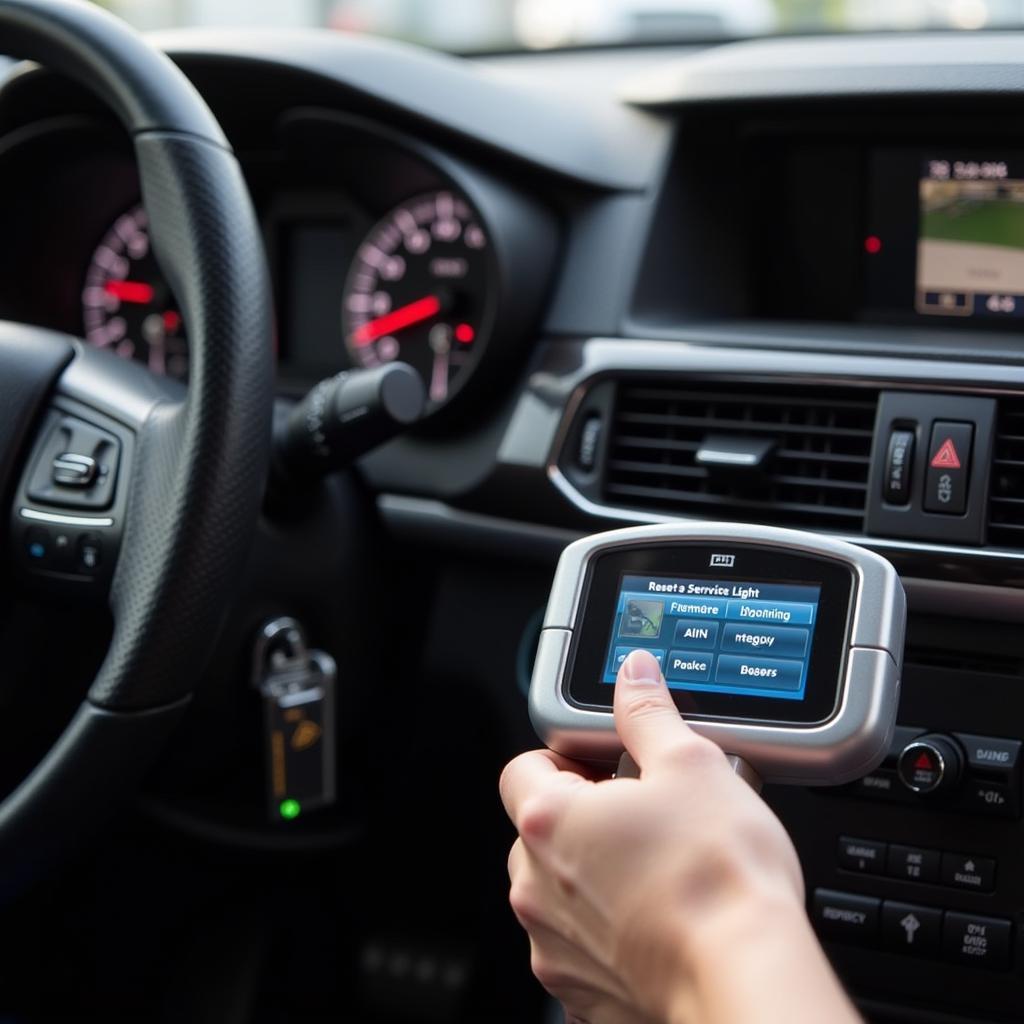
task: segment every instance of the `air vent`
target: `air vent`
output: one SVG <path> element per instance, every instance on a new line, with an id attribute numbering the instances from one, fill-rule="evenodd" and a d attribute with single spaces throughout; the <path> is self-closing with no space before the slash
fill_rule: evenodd
<path id="1" fill-rule="evenodd" d="M 611 504 L 637 509 L 792 526 L 808 526 L 846 532 L 862 531 L 878 392 L 860 389 L 786 386 L 645 382 L 633 381 L 620 384 L 606 463 L 603 498 Z M 708 445 L 737 453 L 708 466 Z M 739 463 L 731 473 L 727 464 L 730 458 Z"/>
<path id="2" fill-rule="evenodd" d="M 993 461 L 990 482 L 988 541 L 991 545 L 1009 548 L 1024 548 L 1024 398 L 1004 398 L 999 401 L 993 450 Z"/>

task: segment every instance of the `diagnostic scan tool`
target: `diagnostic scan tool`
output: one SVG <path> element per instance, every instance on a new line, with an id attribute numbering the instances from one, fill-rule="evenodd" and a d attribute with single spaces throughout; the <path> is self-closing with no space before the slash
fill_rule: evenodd
<path id="1" fill-rule="evenodd" d="M 749 781 L 817 785 L 847 783 L 876 768 L 887 752 L 895 724 L 905 631 L 905 596 L 895 569 L 883 558 L 853 545 L 803 532 L 753 525 L 703 523 L 637 527 L 587 537 L 566 548 L 558 564 L 543 626 L 531 684 L 530 712 L 539 735 L 550 748 L 571 758 L 616 763 L 622 753 L 611 713 L 617 670 L 630 651 L 641 647 L 657 658 L 679 711 L 694 729 L 717 743 Z"/>

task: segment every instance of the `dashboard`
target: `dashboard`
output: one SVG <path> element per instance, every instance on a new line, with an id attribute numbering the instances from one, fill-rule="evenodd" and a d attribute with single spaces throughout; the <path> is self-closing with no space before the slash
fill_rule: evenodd
<path id="1" fill-rule="evenodd" d="M 374 643 L 387 648 L 396 677 L 430 680 L 417 713 L 454 744 L 469 734 L 494 739 L 479 761 L 482 778 L 505 756 L 534 742 L 522 694 L 555 561 L 568 541 L 610 526 L 697 518 L 796 526 L 855 541 L 892 559 L 908 592 L 910 624 L 897 745 L 880 771 L 832 794 L 782 787 L 766 794 L 798 843 L 811 914 L 840 973 L 871 1020 L 1004 1021 L 1024 1016 L 1021 776 L 1024 585 L 1024 101 L 1017 34 L 761 41 L 720 46 L 457 59 L 385 42 L 328 34 L 197 31 L 159 38 L 208 101 L 238 153 L 261 223 L 275 288 L 279 402 L 284 410 L 319 380 L 351 368 L 405 360 L 422 376 L 430 404 L 424 422 L 373 453 L 294 523 L 262 525 L 247 604 L 235 614 L 191 739 L 220 737 L 199 771 L 186 748 L 152 793 L 151 813 L 180 830 L 286 845 L 266 831 L 259 783 L 239 783 L 240 763 L 260 772 L 237 709 L 252 687 L 237 681 L 256 619 L 273 611 L 296 615 L 350 678 L 359 678 Z M 38 69 L 17 70 L 0 89 L 0 317 L 47 325 L 187 383 L 189 333 L 151 245 L 130 146 L 97 103 Z M 957 766 L 935 795 L 902 786 L 896 765 L 905 746 L 938 734 Z M 379 571 L 372 554 L 403 580 L 403 645 L 367 612 Z M 349 797 L 294 830 L 295 842 L 342 843 L 365 809 Z M 368 784 L 364 741 L 348 737 L 339 754 L 351 791 Z M 462 685 L 474 698 L 475 719 L 444 721 L 443 695 Z M 386 698 L 360 695 L 363 721 L 392 720 Z M 394 727 L 422 757 L 416 715 Z"/>

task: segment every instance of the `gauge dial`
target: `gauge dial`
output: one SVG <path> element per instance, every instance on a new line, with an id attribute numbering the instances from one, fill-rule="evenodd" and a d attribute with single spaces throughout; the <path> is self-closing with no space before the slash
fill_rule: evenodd
<path id="1" fill-rule="evenodd" d="M 155 373 L 185 380 L 188 374 L 188 351 L 182 318 L 165 279 L 151 250 L 146 213 L 140 204 L 121 215 L 103 237 L 93 254 L 86 274 L 82 297 L 85 338 L 93 346 L 109 349 L 120 356 L 144 363 Z"/>
<path id="2" fill-rule="evenodd" d="M 342 320 L 346 346 L 354 364 L 370 367 L 396 359 L 413 366 L 423 377 L 433 407 L 445 402 L 455 390 L 484 340 L 491 292 L 486 234 L 466 201 L 449 191 L 440 191 L 413 198 L 392 210 L 370 232 L 358 250 L 344 290 Z"/>

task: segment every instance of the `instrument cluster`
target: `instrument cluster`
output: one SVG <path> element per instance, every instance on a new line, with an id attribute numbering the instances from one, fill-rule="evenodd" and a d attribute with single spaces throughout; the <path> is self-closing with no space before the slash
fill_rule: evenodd
<path id="1" fill-rule="evenodd" d="M 474 167 L 415 141 L 347 122 L 341 115 L 323 112 L 292 118 L 281 133 L 276 161 L 239 156 L 263 224 L 278 313 L 277 353 L 282 391 L 297 393 L 332 372 L 405 361 L 422 376 L 433 415 L 462 394 L 471 379 L 500 379 L 512 356 L 529 351 L 553 263 L 555 239 L 554 221 L 540 203 Z M 55 258 L 60 267 L 51 276 L 60 293 L 43 297 L 13 287 L 0 300 L 1 315 L 43 324 L 83 338 L 89 344 L 187 383 L 189 371 L 189 325 L 161 267 L 159 239 L 153 239 L 129 146 L 97 125 L 84 120 L 37 131 L 0 154 L 0 160 L 17 175 L 50 177 L 55 204 L 42 230 L 61 244 L 46 253 L 30 250 L 29 258 Z"/>

